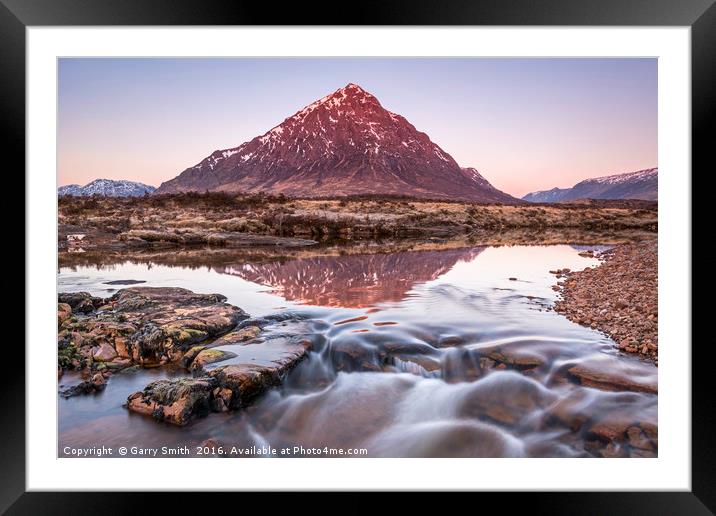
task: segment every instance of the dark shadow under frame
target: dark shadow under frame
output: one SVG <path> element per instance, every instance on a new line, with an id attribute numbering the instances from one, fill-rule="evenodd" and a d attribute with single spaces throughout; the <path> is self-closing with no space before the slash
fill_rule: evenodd
<path id="1" fill-rule="evenodd" d="M 404 0 L 383 1 L 371 0 L 342 4 L 339 10 L 336 2 L 285 3 L 279 8 L 270 3 L 215 0 L 0 0 L 0 122 L 5 134 L 3 141 L 5 169 L 18 183 L 15 187 L 25 191 L 24 176 L 12 171 L 25 170 L 25 27 L 32 26 L 95 25 L 490 25 L 581 25 L 690 26 L 692 30 L 692 169 L 707 173 L 707 164 L 712 166 L 714 123 L 716 100 L 716 7 L 713 0 L 519 0 L 456 1 Z M 466 507 L 508 507 L 512 510 L 523 508 L 533 514 L 712 514 L 716 509 L 716 448 L 714 444 L 716 425 L 709 377 L 713 374 L 707 356 L 710 339 L 692 348 L 692 492 L 500 493 L 460 494 Z M 0 397 L 3 412 L 0 421 L 0 464 L 4 473 L 0 486 L 0 510 L 9 514 L 118 514 L 147 510 L 147 496 L 125 493 L 25 493 L 25 398 L 24 357 L 12 351 L 15 362 L 13 369 L 5 372 Z M 212 503 L 186 492 L 153 494 L 167 511 L 175 506 L 187 513 L 195 504 L 198 510 L 212 510 L 213 504 L 223 505 L 233 493 L 211 494 Z M 371 509 L 364 495 L 350 494 L 351 501 L 335 506 L 336 510 Z M 404 511 L 424 507 L 424 494 L 414 493 L 401 502 Z M 271 495 L 271 512 L 280 510 L 286 496 Z M 252 494 L 251 502 L 267 504 L 266 495 Z M 248 494 L 240 494 L 243 508 Z M 26 277 L 33 272 L 25 268 Z"/>

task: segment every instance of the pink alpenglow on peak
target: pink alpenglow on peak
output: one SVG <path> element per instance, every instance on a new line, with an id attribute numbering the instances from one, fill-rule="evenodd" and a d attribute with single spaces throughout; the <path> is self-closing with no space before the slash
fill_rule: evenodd
<path id="1" fill-rule="evenodd" d="M 363 194 L 404 195 L 423 198 L 463 200 L 490 203 L 512 203 L 520 201 L 492 186 L 476 169 L 462 169 L 452 157 L 401 116 L 383 108 L 377 98 L 357 85 L 352 83 L 308 105 L 264 134 L 234 148 L 216 151 L 196 165 L 185 170 L 175 178 L 164 183 L 156 190 L 156 194 L 195 191 L 264 192 L 300 197 L 342 196 Z"/>

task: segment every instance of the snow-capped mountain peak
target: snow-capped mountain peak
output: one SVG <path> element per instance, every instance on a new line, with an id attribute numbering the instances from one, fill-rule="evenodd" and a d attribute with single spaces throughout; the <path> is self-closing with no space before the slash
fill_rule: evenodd
<path id="1" fill-rule="evenodd" d="M 573 200 L 590 198 L 595 199 L 627 199 L 658 200 L 658 168 L 651 168 L 625 173 L 598 177 L 584 180 L 569 188 L 548 190 L 535 192 L 526 195 L 522 199 L 532 202 L 561 202 Z"/>
<path id="2" fill-rule="evenodd" d="M 124 180 L 96 179 L 83 186 L 75 184 L 62 186 L 58 188 L 58 195 L 87 196 L 97 195 L 115 197 L 129 197 L 140 196 L 154 192 L 155 187 L 141 183 Z"/>
<path id="3" fill-rule="evenodd" d="M 262 135 L 233 148 L 216 151 L 200 162 L 159 187 L 158 193 L 213 190 L 236 191 L 267 191 L 305 197 L 365 194 L 383 194 L 498 202 L 515 202 L 514 198 L 494 188 L 475 170 L 476 175 L 464 172 L 451 156 L 401 116 L 385 109 L 376 97 L 354 83 L 350 83 L 304 107 Z"/>

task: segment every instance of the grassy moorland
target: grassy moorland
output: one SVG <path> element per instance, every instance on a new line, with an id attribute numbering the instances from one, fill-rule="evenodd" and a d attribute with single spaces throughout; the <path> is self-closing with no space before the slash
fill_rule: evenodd
<path id="1" fill-rule="evenodd" d="M 576 231 L 600 232 L 621 231 L 656 232 L 658 211 L 656 203 L 644 201 L 586 201 L 568 204 L 483 205 L 463 202 L 431 201 L 393 197 L 357 197 L 333 199 L 291 199 L 281 196 L 210 193 L 188 193 L 184 194 L 123 198 L 95 197 L 86 198 L 60 197 L 58 221 L 60 249 L 67 245 L 67 235 L 77 233 L 86 235 L 83 248 L 112 249 L 205 245 L 233 247 L 264 245 L 298 247 L 338 239 L 358 241 L 392 238 L 477 238 L 480 234 L 519 230 L 535 234 Z"/>

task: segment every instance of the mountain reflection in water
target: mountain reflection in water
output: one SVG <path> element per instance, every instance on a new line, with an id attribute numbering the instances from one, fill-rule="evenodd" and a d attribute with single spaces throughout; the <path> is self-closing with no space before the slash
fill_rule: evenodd
<path id="1" fill-rule="evenodd" d="M 363 254 L 299 259 L 290 261 L 254 264 L 248 263 L 215 267 L 216 272 L 238 276 L 248 281 L 269 287 L 284 299 L 301 304 L 329 307 L 360 308 L 370 307 L 382 302 L 396 302 L 405 298 L 407 293 L 417 284 L 435 280 L 450 270 L 460 261 L 471 261 L 486 248 L 477 248 L 440 251 L 421 251 L 386 254 Z"/>

